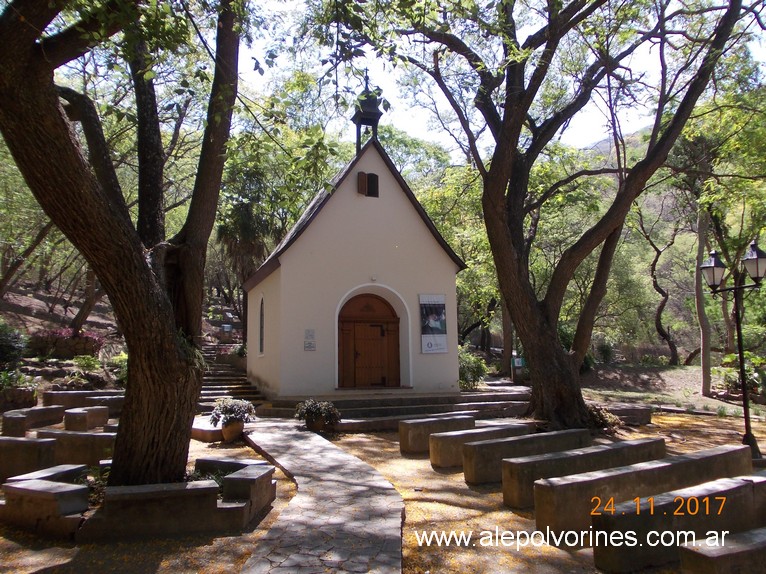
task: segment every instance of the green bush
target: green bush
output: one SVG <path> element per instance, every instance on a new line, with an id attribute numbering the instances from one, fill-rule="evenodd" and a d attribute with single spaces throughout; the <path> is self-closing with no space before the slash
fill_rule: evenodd
<path id="1" fill-rule="evenodd" d="M 114 375 L 117 383 L 123 386 L 126 384 L 128 375 L 128 353 L 122 352 L 109 359 L 109 366 L 114 369 Z"/>
<path id="2" fill-rule="evenodd" d="M 32 378 L 25 375 L 16 369 L 15 371 L 0 371 L 0 391 L 15 388 L 32 388 L 35 386 Z"/>
<path id="3" fill-rule="evenodd" d="M 0 322 L 0 368 L 5 369 L 14 369 L 22 357 L 26 344 L 25 337 L 18 331 L 3 322 Z"/>
<path id="4" fill-rule="evenodd" d="M 610 364 L 614 359 L 614 351 L 612 347 L 609 343 L 604 342 L 597 345 L 597 352 L 601 363 L 606 364 Z"/>
<path id="5" fill-rule="evenodd" d="M 78 370 L 84 373 L 89 372 L 95 371 L 101 368 L 101 364 L 98 358 L 90 355 L 78 355 L 73 358 L 73 361 Z"/>
<path id="6" fill-rule="evenodd" d="M 327 426 L 332 426 L 341 421 L 341 414 L 331 401 L 317 401 L 312 398 L 310 398 L 297 404 L 294 418 L 301 420 L 305 422 L 314 421 L 323 418 Z"/>
<path id="7" fill-rule="evenodd" d="M 459 386 L 461 390 L 466 391 L 475 390 L 480 382 L 484 379 L 488 371 L 487 365 L 481 357 L 474 354 L 469 350 L 467 346 L 460 346 L 458 355 L 459 363 Z"/>

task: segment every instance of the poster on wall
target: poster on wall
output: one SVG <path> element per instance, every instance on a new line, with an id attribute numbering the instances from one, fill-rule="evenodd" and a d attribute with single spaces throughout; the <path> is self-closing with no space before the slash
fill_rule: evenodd
<path id="1" fill-rule="evenodd" d="M 448 353 L 447 342 L 446 307 L 445 305 L 446 299 L 445 295 L 431 295 L 419 294 L 420 314 L 421 336 L 421 353 Z"/>

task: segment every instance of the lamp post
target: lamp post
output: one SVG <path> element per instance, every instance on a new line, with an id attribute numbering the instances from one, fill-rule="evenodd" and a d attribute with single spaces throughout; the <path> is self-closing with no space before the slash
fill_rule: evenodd
<path id="1" fill-rule="evenodd" d="M 752 432 L 749 409 L 749 397 L 745 367 L 742 334 L 741 322 L 743 291 L 747 289 L 758 288 L 762 279 L 766 273 L 766 253 L 759 249 L 755 240 L 750 245 L 742 261 L 744 269 L 734 269 L 734 286 L 726 288 L 720 286 L 727 269 L 718 256 L 716 251 L 711 251 L 708 258 L 699 268 L 706 282 L 714 295 L 725 292 L 733 291 L 734 299 L 734 308 L 740 381 L 744 413 L 745 431 L 742 442 L 751 447 L 753 459 L 762 457 L 755 437 Z M 753 280 L 753 284 L 745 284 L 746 273 Z"/>

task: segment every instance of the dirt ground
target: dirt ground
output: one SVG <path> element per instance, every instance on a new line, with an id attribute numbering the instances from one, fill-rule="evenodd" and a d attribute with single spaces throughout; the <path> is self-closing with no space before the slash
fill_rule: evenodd
<path id="1" fill-rule="evenodd" d="M 569 552 L 548 546 L 526 548 L 519 550 L 500 545 L 447 547 L 419 545 L 416 536 L 424 531 L 447 531 L 472 532 L 476 538 L 483 532 L 506 531 L 535 531 L 534 512 L 517 512 L 503 507 L 500 484 L 472 488 L 464 482 L 462 472 L 433 471 L 427 457 L 401 457 L 396 433 L 374 433 L 364 435 L 346 435 L 339 437 L 336 443 L 378 469 L 404 497 L 406 508 L 403 543 L 403 573 L 408 574 L 438 573 L 442 572 L 488 574 L 511 572 L 523 572 L 527 574 L 554 574 L 595 572 L 591 549 Z M 653 417 L 653 425 L 637 428 L 627 427 L 620 430 L 615 438 L 624 440 L 647 437 L 664 437 L 671 455 L 726 444 L 740 444 L 742 420 L 728 417 L 659 414 Z M 753 427 L 760 444 L 766 449 L 766 423 L 758 422 Z M 674 573 L 677 569 L 651 569 L 644 572 Z"/>
<path id="2" fill-rule="evenodd" d="M 257 518 L 241 536 L 195 536 L 157 540 L 83 545 L 77 546 L 72 543 L 48 541 L 0 524 L 0 573 L 5 574 L 145 574 L 154 573 L 171 574 L 186 573 L 227 574 L 240 571 L 256 544 L 297 491 L 295 485 L 278 468 L 274 474 L 277 481 L 277 498 L 271 510 L 259 523 Z M 193 470 L 193 461 L 200 457 L 261 458 L 242 441 L 229 444 L 200 442 L 193 439 L 190 444 L 189 471 Z"/>
<path id="3" fill-rule="evenodd" d="M 490 574 L 512 572 L 539 574 L 594 573 L 591 549 L 569 552 L 546 546 L 518 550 L 500 545 L 447 547 L 419 545 L 416 535 L 424 531 L 472 531 L 476 537 L 487 531 L 533 531 L 535 527 L 533 512 L 515 512 L 503 507 L 500 484 L 469 488 L 460 472 L 432 470 L 427 457 L 401 457 L 396 433 L 340 434 L 330 438 L 338 445 L 375 467 L 394 485 L 404 498 L 407 513 L 403 534 L 403 570 L 405 574 L 448 573 Z M 21 574 L 160 573 L 164 574 L 238 572 L 251 553 L 256 543 L 295 493 L 295 485 L 277 470 L 278 499 L 270 513 L 259 523 L 240 536 L 198 536 L 164 540 L 76 546 L 69 543 L 52 543 L 7 527 L 0 527 L 0 573 Z M 654 416 L 652 425 L 637 428 L 627 427 L 620 430 L 616 439 L 630 439 L 651 436 L 665 437 L 669 453 L 678 453 L 725 444 L 739 444 L 742 428 L 741 418 L 728 417 L 659 414 Z M 232 445 L 208 444 L 191 441 L 190 461 L 199 456 L 258 457 L 242 443 Z M 753 427 L 760 444 L 766 449 L 766 424 L 757 421 Z M 645 572 L 674 573 L 675 569 L 660 569 Z"/>

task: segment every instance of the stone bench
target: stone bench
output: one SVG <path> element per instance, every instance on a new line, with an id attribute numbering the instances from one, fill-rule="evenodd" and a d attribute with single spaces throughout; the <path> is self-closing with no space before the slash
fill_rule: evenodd
<path id="1" fill-rule="evenodd" d="M 259 459 L 242 459 L 223 457 L 225 458 L 213 458 L 201 457 L 196 459 L 195 464 L 195 471 L 199 473 L 208 474 L 213 474 L 217 473 L 224 474 L 235 472 L 249 466 L 256 465 L 267 465 L 267 462 Z"/>
<path id="2" fill-rule="evenodd" d="M 58 482 L 73 483 L 87 474 L 87 466 L 83 465 L 64 464 L 50 467 L 20 475 L 9 477 L 6 482 L 18 482 L 28 480 L 44 480 Z"/>
<path id="3" fill-rule="evenodd" d="M 103 505 L 87 519 L 74 537 L 78 543 L 100 542 L 123 539 L 161 537 L 210 531 L 216 522 L 218 486 L 214 480 L 192 482 L 130 486 L 106 487 Z"/>
<path id="4" fill-rule="evenodd" d="M 535 432 L 535 422 L 520 422 L 512 424 L 482 427 L 464 430 L 434 433 L 429 436 L 429 454 L 432 467 L 436 468 L 463 467 L 463 445 L 468 442 L 523 435 Z"/>
<path id="5" fill-rule="evenodd" d="M 591 524 L 591 512 L 598 503 L 593 497 L 599 497 L 602 508 L 610 499 L 617 503 L 669 491 L 720 478 L 752 473 L 751 449 L 744 445 L 728 445 L 672 457 L 604 470 L 538 480 L 534 486 L 536 528 L 545 532 L 547 528 L 556 533 L 571 530 L 588 530 Z"/>
<path id="6" fill-rule="evenodd" d="M 679 543 L 690 543 L 696 538 L 718 537 L 717 543 L 729 546 L 728 534 L 753 528 L 764 519 L 758 511 L 756 500 L 763 499 L 766 492 L 766 478 L 739 478 L 719 479 L 694 486 L 648 497 L 637 497 L 640 501 L 629 501 L 615 505 L 613 512 L 604 512 L 592 518 L 593 531 L 602 532 L 606 538 L 616 532 L 633 532 L 639 544 L 633 546 L 623 545 L 595 544 L 593 551 L 595 567 L 608 572 L 628 572 L 675 563 L 680 560 Z"/>
<path id="7" fill-rule="evenodd" d="M 263 463 L 248 466 L 225 476 L 223 480 L 223 502 L 244 501 L 249 504 L 248 512 L 243 517 L 243 527 L 264 510 L 276 499 L 276 482 L 274 478 L 275 467 Z"/>
<path id="8" fill-rule="evenodd" d="M 463 447 L 463 468 L 466 484 L 477 484 L 497 482 L 502 481 L 502 459 L 511 458 L 558 451 L 587 446 L 591 445 L 591 435 L 587 429 L 574 429 L 570 430 L 541 433 L 522 436 L 465 443 Z"/>
<path id="9" fill-rule="evenodd" d="M 42 395 L 42 401 L 44 406 L 48 406 L 55 405 L 62 406 L 66 409 L 88 406 L 92 406 L 87 401 L 88 398 L 95 397 L 120 396 L 124 396 L 124 391 L 120 390 L 91 390 L 87 391 L 44 391 Z"/>
<path id="10" fill-rule="evenodd" d="M 51 439 L 28 439 L 16 437 L 0 437 L 0 483 L 4 482 L 7 478 L 35 471 L 55 465 L 55 453 L 56 441 Z"/>
<path id="11" fill-rule="evenodd" d="M 90 466 L 97 466 L 100 460 L 111 457 L 113 452 L 116 433 L 80 432 L 61 430 L 42 430 L 37 432 L 38 438 L 50 438 L 56 440 L 55 453 L 55 464 L 84 464 Z"/>
<path id="12" fill-rule="evenodd" d="M 63 419 L 64 415 L 64 408 L 60 406 L 40 406 L 8 411 L 3 414 L 2 421 L 3 436 L 16 437 L 24 437 L 29 429 L 60 423 Z"/>
<path id="13" fill-rule="evenodd" d="M 65 430 L 78 431 L 87 431 L 96 427 L 102 427 L 108 423 L 109 417 L 109 408 L 106 406 L 92 406 L 88 407 L 83 407 L 67 409 L 64 413 L 64 420 Z"/>
<path id="14" fill-rule="evenodd" d="M 665 441 L 661 438 L 650 438 L 599 445 L 584 448 L 502 460 L 503 504 L 513 508 L 527 508 L 534 505 L 534 484 L 536 480 L 617 467 L 666 457 Z"/>
<path id="15" fill-rule="evenodd" d="M 103 406 L 108 407 L 109 414 L 109 418 L 118 418 L 121 414 L 125 399 L 124 396 L 118 395 L 114 396 L 110 395 L 97 395 L 84 398 L 85 406 Z"/>
<path id="16" fill-rule="evenodd" d="M 399 421 L 399 438 L 401 454 L 418 454 L 427 453 L 429 448 L 429 434 L 451 431 L 470 429 L 475 427 L 475 418 L 471 416 L 443 416 Z"/>
<path id="17" fill-rule="evenodd" d="M 81 514 L 88 509 L 88 487 L 84 485 L 77 485 L 45 480 L 25 480 L 16 482 L 9 482 L 2 485 L 5 502 L 0 508 L 0 518 L 3 522 L 24 528 L 36 533 L 49 536 L 70 538 L 82 520 Z"/>
<path id="18" fill-rule="evenodd" d="M 684 544 L 678 548 L 682 572 L 701 574 L 741 574 L 747 572 L 761 572 L 766 561 L 766 527 L 754 529 L 727 535 L 724 544 L 707 544 L 706 539 Z"/>

